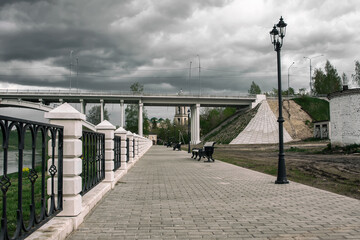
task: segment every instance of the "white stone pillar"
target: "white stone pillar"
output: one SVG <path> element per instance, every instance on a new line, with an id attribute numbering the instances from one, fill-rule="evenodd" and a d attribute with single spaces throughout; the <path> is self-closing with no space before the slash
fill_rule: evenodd
<path id="1" fill-rule="evenodd" d="M 191 119 L 191 144 L 196 144 L 195 137 L 196 133 L 195 135 L 195 123 L 196 115 L 195 117 L 196 112 L 195 110 L 195 106 L 192 106 L 191 109 L 191 117 L 190 115 Z"/>
<path id="2" fill-rule="evenodd" d="M 125 124 L 125 111 L 124 104 L 124 100 L 120 100 L 120 127 L 124 128 Z"/>
<path id="3" fill-rule="evenodd" d="M 127 157 L 126 140 L 127 136 L 127 132 L 124 128 L 120 127 L 115 131 L 115 135 L 121 137 L 121 165 L 120 169 L 122 170 L 126 170 L 127 168 L 127 161 L 126 163 Z"/>
<path id="4" fill-rule="evenodd" d="M 195 109 L 195 144 L 201 143 L 200 142 L 200 104 L 196 104 Z"/>
<path id="5" fill-rule="evenodd" d="M 139 105 L 139 110 L 138 125 L 138 134 L 141 136 L 143 136 L 143 103 L 140 102 Z"/>
<path id="6" fill-rule="evenodd" d="M 114 132 L 116 127 L 106 120 L 105 120 L 96 126 L 97 132 L 106 134 L 105 135 L 105 177 L 104 181 L 107 182 L 113 182 L 114 180 Z"/>
<path id="7" fill-rule="evenodd" d="M 82 161 L 80 157 L 82 154 L 82 142 L 80 139 L 82 136 L 82 120 L 85 120 L 85 115 L 79 112 L 67 103 L 65 103 L 45 114 L 45 118 L 49 119 L 50 124 L 60 125 L 64 127 L 63 146 L 63 210 L 57 216 L 76 216 L 82 211 L 82 196 L 79 194 L 82 190 L 82 180 L 80 176 L 82 172 Z M 52 181 L 49 177 L 48 181 Z M 50 186 L 50 182 L 48 182 L 48 186 Z"/>
<path id="8" fill-rule="evenodd" d="M 100 104 L 101 108 L 100 113 L 101 111 L 100 115 L 101 113 L 101 122 L 104 121 L 104 100 L 102 99 L 100 99 Z"/>
<path id="9" fill-rule="evenodd" d="M 129 160 L 128 164 L 132 164 L 134 162 L 133 147 L 133 132 L 132 134 L 129 130 L 126 135 L 127 139 L 129 139 Z"/>
<path id="10" fill-rule="evenodd" d="M 86 115 L 86 104 L 84 100 L 82 99 L 80 99 L 80 105 L 81 113 Z"/>

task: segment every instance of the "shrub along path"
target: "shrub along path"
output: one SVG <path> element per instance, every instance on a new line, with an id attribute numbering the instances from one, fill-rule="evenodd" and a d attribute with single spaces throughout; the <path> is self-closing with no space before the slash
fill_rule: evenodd
<path id="1" fill-rule="evenodd" d="M 107 195 L 78 229 L 69 239 L 331 239 L 360 238 L 360 201 L 293 182 L 286 185 L 274 185 L 275 177 L 232 165 L 219 161 L 212 163 L 199 162 L 191 159 L 189 154 L 184 151 L 177 151 L 161 146 L 153 146 L 139 161 L 118 184 L 116 188 Z"/>

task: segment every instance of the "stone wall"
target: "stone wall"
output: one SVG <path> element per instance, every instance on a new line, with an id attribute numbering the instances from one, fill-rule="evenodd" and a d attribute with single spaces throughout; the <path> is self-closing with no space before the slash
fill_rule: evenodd
<path id="1" fill-rule="evenodd" d="M 351 89 L 343 91 L 334 93 L 329 95 L 330 103 L 330 138 L 332 146 L 343 146 L 353 144 L 360 144 L 360 89 Z"/>

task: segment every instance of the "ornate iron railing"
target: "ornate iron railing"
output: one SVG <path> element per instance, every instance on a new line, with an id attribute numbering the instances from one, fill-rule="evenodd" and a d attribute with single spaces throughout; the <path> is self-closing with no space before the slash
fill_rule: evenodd
<path id="1" fill-rule="evenodd" d="M 94 187 L 105 178 L 105 134 L 93 132 L 83 131 L 82 138 L 83 147 L 82 162 L 82 190 L 81 195 L 83 195 Z"/>
<path id="2" fill-rule="evenodd" d="M 121 167 L 121 137 L 117 136 L 115 136 L 114 139 L 114 171 L 115 171 Z"/>
<path id="3" fill-rule="evenodd" d="M 126 162 L 129 162 L 130 158 L 129 153 L 130 153 L 130 149 L 129 138 L 127 138 L 126 141 L 126 149 L 127 153 L 126 156 L 127 154 Z"/>
<path id="4" fill-rule="evenodd" d="M 135 158 L 135 137 L 133 140 L 133 158 Z"/>
<path id="5" fill-rule="evenodd" d="M 0 184 L 2 195 L 0 200 L 1 210 L 1 226 L 0 239 L 23 239 L 60 212 L 62 209 L 63 196 L 62 192 L 63 188 L 63 127 L 59 126 L 13 118 L 4 116 L 0 116 L 0 141 L 2 141 L 2 146 L 0 152 L 2 156 L 0 168 L 1 169 Z M 47 155 L 52 157 L 47 161 Z M 50 141 L 49 148 L 47 142 Z M 56 152 L 57 158 L 54 157 Z M 46 193 L 49 188 L 50 192 Z"/>

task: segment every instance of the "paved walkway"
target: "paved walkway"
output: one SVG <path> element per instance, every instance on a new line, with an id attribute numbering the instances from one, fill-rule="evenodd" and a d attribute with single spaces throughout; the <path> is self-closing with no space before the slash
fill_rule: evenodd
<path id="1" fill-rule="evenodd" d="M 286 185 L 274 185 L 275 177 L 259 173 L 218 161 L 211 163 L 199 162 L 191 159 L 187 153 L 183 151 L 179 152 L 162 146 L 153 146 L 121 180 L 115 189 L 108 194 L 88 217 L 76 232 L 71 235 L 68 239 L 228 239 L 360 239 L 360 201 L 292 182 Z"/>

